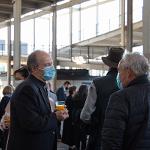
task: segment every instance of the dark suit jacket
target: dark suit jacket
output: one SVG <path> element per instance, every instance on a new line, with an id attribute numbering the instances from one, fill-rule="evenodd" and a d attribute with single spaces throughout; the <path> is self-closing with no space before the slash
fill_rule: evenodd
<path id="1" fill-rule="evenodd" d="M 0 121 L 5 112 L 5 109 L 10 99 L 10 96 L 4 95 L 1 100 L 0 103 Z"/>
<path id="2" fill-rule="evenodd" d="M 45 83 L 42 82 L 34 77 L 35 76 L 30 75 L 29 78 L 18 86 L 13 95 L 11 101 L 11 118 L 10 133 L 7 150 L 52 150 L 56 149 L 56 135 L 55 133 L 57 125 L 56 117 L 54 113 L 52 113 L 50 107 L 48 99 L 47 91 L 44 90 Z"/>
<path id="3" fill-rule="evenodd" d="M 67 97 L 64 91 L 64 87 L 62 86 L 59 88 L 58 89 L 56 92 L 58 102 L 59 101 L 65 101 Z"/>

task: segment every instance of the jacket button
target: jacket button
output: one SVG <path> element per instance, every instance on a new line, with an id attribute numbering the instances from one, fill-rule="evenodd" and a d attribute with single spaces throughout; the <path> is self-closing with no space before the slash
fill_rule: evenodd
<path id="1" fill-rule="evenodd" d="M 55 135 L 55 131 L 54 131 L 51 133 Z"/>

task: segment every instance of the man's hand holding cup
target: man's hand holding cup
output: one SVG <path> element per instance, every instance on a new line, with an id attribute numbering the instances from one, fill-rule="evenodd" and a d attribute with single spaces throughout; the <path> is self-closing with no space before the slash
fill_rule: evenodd
<path id="1" fill-rule="evenodd" d="M 65 102 L 63 101 L 57 101 L 56 103 L 56 107 L 55 111 L 56 109 L 55 113 L 58 120 L 62 121 L 68 118 L 69 116 L 67 108 L 66 110 Z"/>

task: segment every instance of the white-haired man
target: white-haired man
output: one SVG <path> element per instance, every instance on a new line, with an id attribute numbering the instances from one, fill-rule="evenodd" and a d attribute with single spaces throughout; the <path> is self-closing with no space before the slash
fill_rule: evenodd
<path id="1" fill-rule="evenodd" d="M 101 150 L 141 150 L 150 149 L 150 117 L 148 113 L 149 111 L 150 97 L 149 92 L 150 94 L 150 84 L 148 79 L 148 75 L 149 67 L 147 59 L 143 56 L 137 53 L 129 53 L 124 56 L 119 63 L 118 68 L 119 75 L 117 80 L 119 80 L 118 85 L 121 89 L 111 95 L 108 106 L 106 110 L 105 118 L 103 127 L 102 132 L 102 137 Z"/>

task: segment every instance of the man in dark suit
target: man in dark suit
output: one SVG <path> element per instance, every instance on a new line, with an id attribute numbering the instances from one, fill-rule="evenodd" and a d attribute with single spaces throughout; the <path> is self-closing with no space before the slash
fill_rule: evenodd
<path id="1" fill-rule="evenodd" d="M 11 102 L 11 114 L 10 133 L 7 148 L 7 150 L 56 150 L 56 136 L 57 120 L 63 120 L 69 116 L 67 110 L 59 111 L 52 113 L 48 97 L 48 94 L 46 86 L 46 80 L 52 80 L 55 75 L 55 70 L 52 64 L 52 60 L 48 53 L 41 51 L 35 51 L 30 54 L 27 61 L 27 65 L 30 73 L 29 77 L 17 87 L 12 97 Z"/>
<path id="2" fill-rule="evenodd" d="M 58 101 L 65 101 L 67 97 L 69 94 L 69 88 L 71 84 L 69 81 L 65 81 L 63 85 L 64 86 L 59 87 L 57 91 L 56 92 L 57 97 Z"/>
<path id="3" fill-rule="evenodd" d="M 89 88 L 88 96 L 86 100 L 85 104 L 82 110 L 80 118 L 86 123 L 87 122 L 91 122 L 90 136 L 89 139 L 87 147 L 87 150 L 100 150 L 100 145 L 101 139 L 100 141 L 101 135 L 101 130 L 103 125 L 103 121 L 104 121 L 106 107 L 110 96 L 113 92 L 117 91 L 118 89 L 116 81 L 116 77 L 118 72 L 117 67 L 118 64 L 122 57 L 124 51 L 122 48 L 118 48 L 112 47 L 114 48 L 110 48 L 109 51 L 108 56 L 104 57 L 102 57 L 103 62 L 109 67 L 109 71 L 108 72 L 105 76 L 95 79 Z"/>

